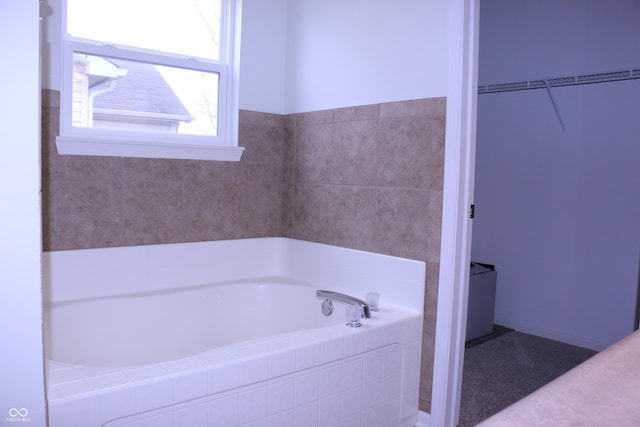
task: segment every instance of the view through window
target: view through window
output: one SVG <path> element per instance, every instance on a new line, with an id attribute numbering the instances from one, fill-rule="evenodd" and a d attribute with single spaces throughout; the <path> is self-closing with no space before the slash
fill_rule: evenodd
<path id="1" fill-rule="evenodd" d="M 223 125 L 227 76 L 226 25 L 228 17 L 227 0 L 67 0 L 67 29 L 68 35 L 66 60 L 73 69 L 64 76 L 71 79 L 71 111 L 68 117 L 72 128 L 106 129 L 113 131 L 143 132 L 211 136 L 219 136 Z"/>

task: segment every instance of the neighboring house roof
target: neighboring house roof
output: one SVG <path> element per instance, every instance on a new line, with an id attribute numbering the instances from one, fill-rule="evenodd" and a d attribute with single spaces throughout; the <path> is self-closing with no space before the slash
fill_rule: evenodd
<path id="1" fill-rule="evenodd" d="M 117 78 L 113 90 L 97 95 L 94 100 L 94 107 L 101 109 L 155 113 L 189 117 L 191 115 L 154 65 L 138 62 L 110 59 L 117 67 L 127 70 L 126 76 Z M 92 91 L 102 86 L 109 86 L 109 81 L 92 87 Z"/>

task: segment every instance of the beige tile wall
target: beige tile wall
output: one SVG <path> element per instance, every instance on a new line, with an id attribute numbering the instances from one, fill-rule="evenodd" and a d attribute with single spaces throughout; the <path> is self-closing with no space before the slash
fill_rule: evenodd
<path id="1" fill-rule="evenodd" d="M 45 250 L 56 250 L 242 238 L 280 235 L 281 221 L 283 157 L 283 118 L 279 115 L 243 111 L 240 117 L 239 138 L 246 149 L 241 162 L 222 162 L 77 156 L 58 156 L 55 147 L 55 140 L 59 127 L 59 98 L 57 92 L 43 91 L 43 221 Z"/>
<path id="2" fill-rule="evenodd" d="M 445 121 L 445 98 L 434 98 L 289 115 L 285 117 L 285 144 L 283 218 L 283 235 L 291 237 L 427 261 L 427 273 L 420 401 L 421 410 L 430 411 L 441 227 Z"/>
<path id="3" fill-rule="evenodd" d="M 76 156 L 58 156 L 54 147 L 59 125 L 59 92 L 44 90 L 43 95 L 43 242 L 45 250 L 56 250 L 271 236 L 285 236 L 427 261 L 427 274 L 420 407 L 429 413 L 430 408 L 440 241 L 444 151 L 445 98 L 434 98 L 345 108 L 284 116 L 241 110 L 239 138 L 246 151 L 239 163 Z"/>

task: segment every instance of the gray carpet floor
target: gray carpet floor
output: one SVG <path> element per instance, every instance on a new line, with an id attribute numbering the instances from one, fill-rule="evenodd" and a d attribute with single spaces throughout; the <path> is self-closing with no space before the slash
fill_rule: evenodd
<path id="1" fill-rule="evenodd" d="M 459 427 L 471 427 L 519 400 L 594 355 L 594 351 L 514 331 L 510 331 L 466 349 L 464 361 L 460 419 Z"/>

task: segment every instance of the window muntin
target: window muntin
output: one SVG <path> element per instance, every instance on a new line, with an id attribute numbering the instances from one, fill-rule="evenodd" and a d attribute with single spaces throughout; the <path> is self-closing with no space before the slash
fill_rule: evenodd
<path id="1" fill-rule="evenodd" d="M 239 21 L 240 0 L 178 0 L 158 2 L 143 0 L 67 0 L 67 8 L 77 7 L 90 15 L 81 26 L 68 8 L 67 18 L 69 34 L 63 35 L 63 79 L 61 99 L 61 134 L 57 141 L 59 154 L 118 155 L 119 147 L 124 147 L 122 156 L 151 157 L 171 157 L 172 147 L 164 146 L 155 153 L 153 148 L 164 144 L 175 145 L 178 150 L 196 148 L 195 157 L 188 153 L 177 153 L 176 158 L 209 158 L 215 161 L 217 153 L 223 153 L 221 160 L 239 160 L 243 149 L 237 146 L 237 100 L 238 52 L 234 49 L 233 36 L 240 33 L 235 21 Z M 196 14 L 190 14 L 195 26 L 204 26 L 191 44 L 180 37 L 182 48 L 167 42 L 166 47 L 172 51 L 163 51 L 156 49 L 165 46 L 149 44 L 135 34 L 149 28 L 150 33 L 158 32 L 172 34 L 182 33 L 176 22 L 167 30 L 167 21 L 157 10 L 169 4 L 189 6 L 198 5 Z M 121 35 L 128 31 L 113 31 L 115 37 L 105 35 L 104 40 L 93 40 L 86 37 L 104 33 L 97 23 L 86 25 L 93 20 L 104 20 L 108 16 L 115 16 L 112 28 L 136 28 L 132 33 Z M 219 10 L 210 14 L 218 24 L 203 20 L 202 13 L 212 8 Z M 94 11 L 103 7 L 121 11 L 102 16 Z M 155 78 L 155 84 L 140 84 L 146 72 L 147 78 Z M 123 10 L 130 15 L 123 21 L 117 21 Z M 229 153 L 234 150 L 219 150 L 222 148 L 234 148 L 238 154 Z M 211 146 L 211 156 L 203 152 Z M 111 142 L 115 147 L 104 147 Z"/>

